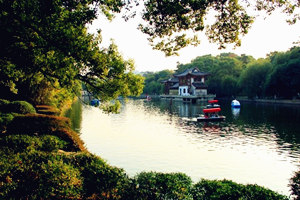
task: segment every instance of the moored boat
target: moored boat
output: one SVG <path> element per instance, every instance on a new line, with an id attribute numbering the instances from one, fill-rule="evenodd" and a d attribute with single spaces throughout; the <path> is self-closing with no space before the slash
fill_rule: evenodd
<path id="1" fill-rule="evenodd" d="M 209 100 L 208 102 L 209 104 L 205 107 L 208 108 L 219 108 L 220 106 L 218 103 L 217 105 L 218 101 L 219 100 Z"/>
<path id="2" fill-rule="evenodd" d="M 240 102 L 235 99 L 231 102 L 231 107 L 234 108 L 240 108 L 241 106 L 240 107 Z"/>
<path id="3" fill-rule="evenodd" d="M 200 122 L 207 122 L 211 121 L 212 122 L 217 121 L 221 121 L 225 120 L 226 117 L 218 114 L 221 110 L 220 106 L 217 104 L 215 103 L 218 103 L 218 100 L 211 100 L 209 101 L 210 105 L 209 105 L 204 109 L 203 110 L 204 115 L 197 117 L 197 121 Z"/>

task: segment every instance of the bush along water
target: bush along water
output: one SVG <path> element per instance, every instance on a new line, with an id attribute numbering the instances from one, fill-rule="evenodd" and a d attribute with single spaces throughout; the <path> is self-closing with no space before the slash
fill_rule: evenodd
<path id="1" fill-rule="evenodd" d="M 182 173 L 171 173 L 143 172 L 133 177 L 128 177 L 123 169 L 108 165 L 103 159 L 88 152 L 85 148 L 83 143 L 77 133 L 70 129 L 70 122 L 68 118 L 51 115 L 41 114 L 33 114 L 34 112 L 28 104 L 20 103 L 23 105 L 27 105 L 25 110 L 22 106 L 6 109 L 11 103 L 2 99 L 0 102 L 1 111 L 7 109 L 19 114 L 14 114 L 7 112 L 0 114 L 7 117 L 0 122 L 5 121 L 6 130 L 0 134 L 0 199 L 97 199 L 106 200 L 110 199 L 115 200 L 161 200 L 166 199 L 171 200 L 190 200 L 195 199 L 203 200 L 226 199 L 235 200 L 261 199 L 284 200 L 288 198 L 270 190 L 256 185 L 242 185 L 226 180 L 220 181 L 202 180 L 194 185 L 191 178 Z M 294 188 L 298 187 L 297 182 L 296 177 L 294 183 Z"/>
<path id="2" fill-rule="evenodd" d="M 32 113 L 30 114 L 36 113 L 36 111 L 34 107 L 29 103 L 25 101 L 15 101 L 11 102 L 7 100 L 1 99 L 0 100 L 0 133 L 6 132 L 7 126 L 13 119 L 16 115 L 21 114 L 27 114 Z"/>

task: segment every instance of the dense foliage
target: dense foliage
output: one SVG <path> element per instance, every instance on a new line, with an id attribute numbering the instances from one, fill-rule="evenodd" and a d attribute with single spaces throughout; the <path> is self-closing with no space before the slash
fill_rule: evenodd
<path id="1" fill-rule="evenodd" d="M 290 181 L 290 183 L 292 194 L 293 195 L 295 200 L 299 200 L 300 198 L 300 170 L 297 172 L 296 172 Z"/>
<path id="2" fill-rule="evenodd" d="M 167 79 L 168 79 L 172 76 L 173 72 L 174 71 L 166 70 L 162 70 L 164 71 L 154 72 L 147 72 L 142 75 L 145 77 L 145 86 L 143 92 L 145 94 L 162 94 L 163 92 L 163 83 L 160 82 Z"/>
<path id="3" fill-rule="evenodd" d="M 110 19 L 112 12 L 119 12 L 123 5 L 122 1 L 98 1 L 56 0 L 52 1 L 32 0 L 5 0 L 0 2 L 1 11 L 0 14 L 0 32 L 1 36 L 0 41 L 0 80 L 1 96 L 6 98 L 26 100 L 34 104 L 51 104 L 60 108 L 67 100 L 72 100 L 76 94 L 79 94 L 80 82 L 84 83 L 89 91 L 96 97 L 104 101 L 109 101 L 120 96 L 137 95 L 141 93 L 143 80 L 141 76 L 133 74 L 134 67 L 133 62 L 124 60 L 118 52 L 117 48 L 113 43 L 107 48 L 101 48 L 101 35 L 91 34 L 87 32 L 86 25 L 91 23 L 97 16 L 98 11 L 103 13 Z"/>
<path id="4" fill-rule="evenodd" d="M 208 86 L 208 92 L 217 95 L 217 97 L 233 97 L 239 95 L 245 95 L 251 98 L 285 98 L 289 99 L 294 98 L 300 98 L 300 47 L 294 47 L 286 52 L 272 52 L 267 58 L 255 60 L 252 56 L 243 55 L 239 56 L 232 53 L 224 53 L 217 56 L 207 55 L 197 57 L 188 64 L 179 64 L 175 73 L 179 73 L 189 68 L 198 67 L 200 71 L 212 73 L 211 74 L 206 82 Z M 152 88 L 152 85 L 158 84 L 159 82 L 146 76 L 145 83 L 146 83 L 145 88 Z M 161 72 L 158 72 L 153 74 L 156 78 L 155 80 L 167 79 L 171 77 L 160 76 Z M 151 90 L 146 91 L 151 94 Z M 154 91 L 157 93 L 158 90 Z"/>
<path id="5" fill-rule="evenodd" d="M 1 0 L 0 5 L 1 9 L 0 16 L 0 86 L 1 92 L 0 97 L 15 100 L 26 100 L 34 104 L 51 104 L 60 108 L 72 99 L 78 93 L 82 83 L 86 84 L 86 89 L 102 101 L 109 101 L 119 96 L 138 95 L 142 92 L 143 78 L 132 73 L 134 68 L 133 61 L 124 60 L 117 50 L 116 46 L 112 44 L 107 48 L 102 48 L 100 26 L 97 34 L 92 34 L 87 31 L 87 25 L 92 23 L 99 13 L 104 14 L 108 19 L 112 19 L 114 14 L 127 10 L 128 12 L 123 13 L 126 19 L 134 15 L 134 8 L 141 3 L 144 7 L 141 14 L 144 21 L 139 26 L 140 30 L 147 35 L 150 42 L 154 48 L 164 51 L 167 55 L 171 55 L 189 44 L 196 45 L 200 42 L 197 38 L 197 31 L 205 31 L 210 40 L 219 44 L 222 49 L 226 44 L 233 43 L 240 45 L 240 35 L 245 35 L 254 20 L 253 11 L 265 11 L 269 14 L 276 10 L 280 10 L 288 15 L 287 19 L 291 24 L 296 22 L 299 17 L 297 13 L 300 3 L 296 1 L 264 0 L 248 1 L 184 0 L 166 1 L 146 0 L 142 1 L 134 0 L 125 1 L 121 0 L 55 0 L 51 1 L 37 0 Z M 224 78 L 223 84 L 229 86 L 229 92 L 236 84 L 235 75 Z M 213 11 L 216 21 L 208 25 L 205 18 Z M 270 76 L 270 85 L 274 84 Z M 293 82 L 292 87 L 298 84 Z M 277 76 L 274 71 L 273 78 Z M 295 65 L 290 63 L 288 67 Z M 114 110 L 108 107 L 107 110 Z M 191 35 L 192 31 L 196 35 Z"/>
<path id="6" fill-rule="evenodd" d="M 237 46 L 241 45 L 241 36 L 246 35 L 258 11 L 266 11 L 269 15 L 275 10 L 280 10 L 290 16 L 287 19 L 289 23 L 295 23 L 300 18 L 298 10 L 300 5 L 298 1 L 266 0 L 259 0 L 253 1 L 239 0 L 176 0 L 172 1 L 160 0 L 147 0 L 145 3 L 145 8 L 142 14 L 144 21 L 139 28 L 145 33 L 149 35 L 149 39 L 154 49 L 158 49 L 164 51 L 166 55 L 177 54 L 178 50 L 186 46 L 199 44 L 198 32 L 204 31 L 211 42 L 218 43 L 220 48 L 225 48 L 227 43 L 232 43 Z M 209 15 L 214 16 L 215 20 L 210 22 L 205 18 Z"/>

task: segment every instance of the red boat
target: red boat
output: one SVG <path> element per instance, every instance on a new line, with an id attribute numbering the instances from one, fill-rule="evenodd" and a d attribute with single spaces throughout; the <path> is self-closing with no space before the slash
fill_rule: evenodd
<path id="1" fill-rule="evenodd" d="M 212 104 L 217 103 L 218 103 L 218 100 L 209 100 L 208 103 L 214 103 Z"/>
<path id="2" fill-rule="evenodd" d="M 206 107 L 208 108 L 203 109 L 203 111 L 204 115 L 197 117 L 197 121 L 201 122 L 210 121 L 223 121 L 227 117 L 218 115 L 218 111 L 219 113 L 221 110 L 220 106 L 217 104 L 214 103 L 218 103 L 218 100 L 209 100 L 211 101 L 207 101 L 211 104 Z"/>

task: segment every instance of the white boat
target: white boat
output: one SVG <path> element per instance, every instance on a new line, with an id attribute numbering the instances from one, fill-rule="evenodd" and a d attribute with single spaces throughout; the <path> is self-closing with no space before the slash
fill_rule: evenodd
<path id="1" fill-rule="evenodd" d="M 235 101 L 234 99 L 231 103 L 231 107 L 234 108 L 240 108 L 240 102 L 235 99 Z"/>

